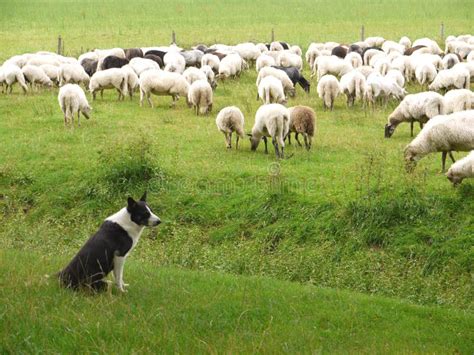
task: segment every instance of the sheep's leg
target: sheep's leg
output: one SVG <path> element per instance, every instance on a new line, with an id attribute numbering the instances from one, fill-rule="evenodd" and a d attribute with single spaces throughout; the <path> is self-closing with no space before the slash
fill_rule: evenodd
<path id="1" fill-rule="evenodd" d="M 307 133 L 303 133 L 304 140 L 305 146 L 308 151 L 310 150 L 310 145 L 308 141 L 308 137 Z"/>
<path id="2" fill-rule="evenodd" d="M 447 151 L 443 151 L 442 154 L 442 171 L 440 172 L 444 173 L 445 172 L 445 168 L 447 153 Z"/>
<path id="3" fill-rule="evenodd" d="M 456 161 L 452 153 L 452 151 L 448 151 L 450 152 L 448 153 L 450 158 L 454 164 Z"/>
<path id="4" fill-rule="evenodd" d="M 78 127 L 80 127 L 80 112 L 79 110 L 77 114 L 78 118 L 77 116 L 78 122 Z"/>
<path id="5" fill-rule="evenodd" d="M 298 138 L 299 134 L 297 131 L 295 134 L 295 138 L 297 142 L 299 147 L 302 147 L 302 145 L 299 139 Z"/>
<path id="6" fill-rule="evenodd" d="M 288 140 L 288 144 L 291 145 L 291 133 L 290 131 L 287 135 Z"/>
<path id="7" fill-rule="evenodd" d="M 238 134 L 236 134 L 236 149 L 238 149 L 239 139 L 240 138 Z"/>
<path id="8" fill-rule="evenodd" d="M 95 101 L 96 97 L 96 92 L 94 91 L 92 91 L 93 101 Z"/>
<path id="9" fill-rule="evenodd" d="M 68 119 L 66 114 L 64 112 L 64 121 L 65 129 L 67 127 Z"/>
<path id="10" fill-rule="evenodd" d="M 140 107 L 141 107 L 143 106 L 144 94 L 143 90 L 140 90 Z"/>
<path id="11" fill-rule="evenodd" d="M 120 89 L 117 89 L 118 95 L 119 93 L 118 97 L 118 101 L 121 101 L 122 97 L 122 93 Z"/>
<path id="12" fill-rule="evenodd" d="M 151 108 L 155 107 L 153 105 L 153 103 L 150 96 L 152 95 L 148 92 L 149 93 L 146 93 L 147 100 Z"/>
<path id="13" fill-rule="evenodd" d="M 411 120 L 410 124 L 411 130 L 411 137 L 413 137 L 414 129 L 414 120 Z"/>
<path id="14" fill-rule="evenodd" d="M 232 148 L 231 144 L 232 146 L 232 132 L 230 132 L 229 135 L 229 143 L 228 148 L 230 149 Z"/>
<path id="15" fill-rule="evenodd" d="M 265 136 L 263 136 L 263 138 L 265 146 L 265 154 L 268 154 L 267 141 L 267 137 Z"/>
<path id="16" fill-rule="evenodd" d="M 280 159 L 280 153 L 278 143 L 276 139 L 274 138 L 272 138 L 272 143 L 274 146 L 274 148 L 277 160 L 279 157 Z"/>
<path id="17" fill-rule="evenodd" d="M 259 101 L 259 95 L 257 90 L 256 101 Z"/>
<path id="18" fill-rule="evenodd" d="M 101 99 L 103 99 L 103 91 L 105 90 L 102 90 L 104 89 L 100 90 Z"/>

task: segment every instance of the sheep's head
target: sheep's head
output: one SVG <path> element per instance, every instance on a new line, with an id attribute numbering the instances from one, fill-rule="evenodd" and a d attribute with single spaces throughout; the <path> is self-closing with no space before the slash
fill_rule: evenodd
<path id="1" fill-rule="evenodd" d="M 421 158 L 417 152 L 412 148 L 412 147 L 408 146 L 405 150 L 404 155 L 406 166 L 407 173 L 408 172 L 412 172 L 414 169 L 416 165 L 418 160 Z"/>
<path id="2" fill-rule="evenodd" d="M 87 106 L 84 107 L 81 111 L 84 116 L 84 118 L 85 116 L 87 120 L 88 119 L 90 118 L 91 110 L 92 112 L 92 107 L 91 107 L 87 105 Z"/>
<path id="3" fill-rule="evenodd" d="M 260 142 L 260 138 L 257 138 L 253 136 L 253 134 L 248 133 L 247 136 L 249 136 L 251 145 L 251 150 L 255 152 Z"/>
<path id="4" fill-rule="evenodd" d="M 446 174 L 445 174 L 448 179 L 453 185 L 453 187 L 455 187 L 461 183 L 463 179 L 463 177 L 455 174 L 451 168 Z"/>
<path id="5" fill-rule="evenodd" d="M 391 124 L 386 124 L 385 127 L 385 138 L 390 138 L 393 134 L 395 130 L 396 126 Z"/>
<path id="6" fill-rule="evenodd" d="M 294 88 L 289 88 L 287 91 L 288 96 L 293 97 L 295 97 L 295 88 L 293 87 Z"/>

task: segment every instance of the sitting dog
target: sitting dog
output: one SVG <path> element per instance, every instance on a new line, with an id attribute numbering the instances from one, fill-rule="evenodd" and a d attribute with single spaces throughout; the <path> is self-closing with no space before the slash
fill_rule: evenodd
<path id="1" fill-rule="evenodd" d="M 77 289 L 83 287 L 89 288 L 95 291 L 104 291 L 107 287 L 107 282 L 103 279 L 113 270 L 116 285 L 120 291 L 125 292 L 125 285 L 123 279 L 123 269 L 126 258 L 136 245 L 144 228 L 148 226 L 156 226 L 161 223 L 159 217 L 154 214 L 146 203 L 146 192 L 138 202 L 129 196 L 127 206 L 109 217 L 104 221 L 99 229 L 84 245 L 73 259 L 58 275 L 63 287 Z"/>

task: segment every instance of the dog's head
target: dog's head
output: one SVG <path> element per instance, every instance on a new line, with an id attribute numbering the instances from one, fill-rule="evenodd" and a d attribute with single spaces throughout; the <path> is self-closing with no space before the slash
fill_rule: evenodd
<path id="1" fill-rule="evenodd" d="M 137 201 L 130 197 L 128 199 L 127 210 L 131 216 L 131 220 L 138 225 L 145 226 L 156 226 L 161 223 L 160 218 L 153 213 L 149 207 L 146 202 L 146 191 L 143 196 Z"/>

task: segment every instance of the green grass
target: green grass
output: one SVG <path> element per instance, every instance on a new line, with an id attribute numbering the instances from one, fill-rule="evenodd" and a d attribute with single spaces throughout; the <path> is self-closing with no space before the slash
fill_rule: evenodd
<path id="1" fill-rule="evenodd" d="M 108 293 L 98 296 L 78 294 L 59 288 L 53 276 L 47 277 L 60 268 L 65 260 L 27 252 L 0 252 L 0 296 L 10 302 L 0 304 L 0 352 L 11 353 L 205 353 L 315 353 L 472 353 L 474 322 L 473 316 L 457 310 L 446 308 L 421 307 L 390 299 L 300 285 L 266 278 L 241 277 L 205 272 L 192 272 L 129 260 L 125 272 L 126 281 L 130 281 L 129 291 L 122 295 Z"/>
<path id="2" fill-rule="evenodd" d="M 94 116 L 73 131 L 65 129 L 57 101 L 57 89 L 21 95 L 16 87 L 13 95 L 0 95 L 0 236 L 3 250 L 34 250 L 52 263 L 69 259 L 106 217 L 125 205 L 127 195 L 139 196 L 148 188 L 150 205 L 163 221 L 159 228 L 146 232 L 131 257 L 131 272 L 147 265 L 148 277 L 172 278 L 176 271 L 158 268 L 165 266 L 212 272 L 259 276 L 398 299 L 421 306 L 448 306 L 472 313 L 474 294 L 472 284 L 474 257 L 474 184 L 468 180 L 455 190 L 440 172 L 440 155 L 424 157 L 413 174 L 405 173 L 402 148 L 411 140 L 408 125 L 401 125 L 391 139 L 383 139 L 384 123 L 396 104 L 392 101 L 386 109 L 365 112 L 360 105 L 348 110 L 343 98 L 338 98 L 334 112 L 324 112 L 313 82 L 310 96 L 299 89 L 288 105 L 305 104 L 317 110 L 317 131 L 312 152 L 291 145 L 286 151 L 294 157 L 277 163 L 272 155 L 250 152 L 248 141 L 244 141 L 239 151 L 225 149 L 223 135 L 215 128 L 214 117 L 223 106 L 238 105 L 244 112 L 246 132 L 251 129 L 259 102 L 255 101 L 255 72 L 253 68 L 237 79 L 220 83 L 215 93 L 213 115 L 197 118 L 181 99 L 176 109 L 168 109 L 169 98 L 153 97 L 157 108 L 139 107 L 137 98 L 118 103 L 114 92 L 92 103 Z M 0 60 L 25 51 L 54 50 L 58 33 L 64 38 L 66 54 L 77 55 L 84 48 L 168 44 L 171 30 L 176 30 L 179 44 L 268 40 L 272 26 L 278 38 L 299 44 L 305 50 L 309 42 L 332 40 L 348 42 L 359 39 L 359 26 L 364 23 L 367 35 L 382 35 L 388 38 L 428 36 L 439 39 L 439 24 L 444 21 L 447 36 L 471 31 L 474 7 L 470 1 L 326 2 L 267 2 L 129 2 L 14 2 L 0 2 Z M 341 337 L 368 352 L 395 348 L 388 335 L 379 333 L 381 342 L 357 342 L 357 337 Z M 416 345 L 400 348 L 422 352 L 444 352 L 434 346 L 454 343 L 423 339 Z M 61 294 L 66 308 L 72 302 L 93 307 L 96 299 Z M 4 251 L 3 267 L 11 274 L 17 253 Z M 226 344 L 226 336 L 221 342 L 233 350 L 237 344 L 254 349 L 262 338 Z M 99 306 L 120 302 L 122 298 L 99 298 Z M 210 284 L 233 277 L 212 275 L 205 278 Z M 258 320 L 262 336 L 269 317 Z M 42 272 L 31 270 L 31 279 L 40 281 Z M 19 312 L 12 298 L 3 304 Z M 301 290 L 313 288 L 284 283 L 288 287 Z M 58 292 L 53 286 L 45 286 L 50 296 Z M 408 86 L 410 93 L 421 90 L 416 86 Z M 404 305 L 410 309 L 436 309 Z M 330 329 L 339 335 L 339 324 Z M 182 341 L 181 353 L 190 344 Z M 315 334 L 315 344 L 323 344 Z M 42 343 L 34 340 L 32 349 Z M 328 349 L 344 351 L 334 345 Z M 32 296 L 29 302 L 40 302 Z M 147 315 L 145 306 L 140 314 Z"/>

